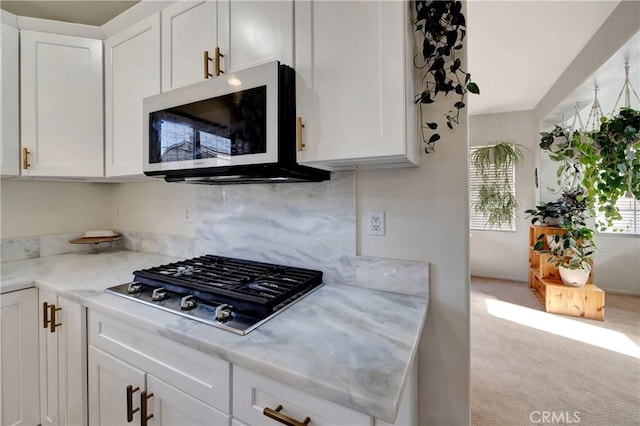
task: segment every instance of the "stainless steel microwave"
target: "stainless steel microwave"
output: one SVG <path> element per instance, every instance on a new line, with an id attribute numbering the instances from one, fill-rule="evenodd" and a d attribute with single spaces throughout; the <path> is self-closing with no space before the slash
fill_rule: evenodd
<path id="1" fill-rule="evenodd" d="M 330 172 L 296 164 L 295 72 L 291 67 L 274 62 L 210 79 L 144 99 L 144 136 L 143 171 L 147 176 L 161 177 L 170 182 L 219 184 L 226 183 L 281 182 L 302 181 L 320 181 L 329 179 Z"/>

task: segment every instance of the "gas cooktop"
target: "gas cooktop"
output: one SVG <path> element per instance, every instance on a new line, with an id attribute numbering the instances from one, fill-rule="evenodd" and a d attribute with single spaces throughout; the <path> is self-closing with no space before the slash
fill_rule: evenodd
<path id="1" fill-rule="evenodd" d="M 244 335 L 314 290 L 322 285 L 322 271 L 209 255 L 205 256 L 136 271 L 132 282 L 108 288 L 107 292 L 133 300 L 239 334 Z"/>

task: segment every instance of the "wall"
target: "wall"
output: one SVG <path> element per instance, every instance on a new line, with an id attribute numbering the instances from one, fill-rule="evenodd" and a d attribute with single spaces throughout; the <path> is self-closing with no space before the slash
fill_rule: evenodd
<path id="1" fill-rule="evenodd" d="M 194 223 L 197 219 L 194 215 L 194 205 L 196 185 L 180 184 L 167 184 L 163 180 L 135 183 L 117 184 L 113 186 L 112 202 L 109 210 L 112 220 L 113 228 L 123 231 L 132 231 L 188 237 L 195 237 Z M 191 209 L 192 216 L 190 221 L 185 220 L 185 208 Z"/>
<path id="2" fill-rule="evenodd" d="M 462 123 L 453 131 L 443 130 L 435 151 L 428 154 L 421 153 L 421 168 L 393 170 L 359 171 L 357 178 L 357 197 L 359 228 L 359 254 L 430 262 L 430 307 L 422 338 L 419 359 L 420 425 L 462 425 L 470 423 L 469 377 L 469 301 L 468 162 L 468 138 L 466 117 L 462 117 Z M 378 237 L 366 235 L 366 213 L 369 209 L 386 211 L 386 236 Z M 447 101 L 430 105 L 429 114 L 435 116 L 449 109 Z"/>
<path id="3" fill-rule="evenodd" d="M 0 182 L 1 196 L 1 238 L 5 239 L 57 234 L 82 233 L 87 230 L 106 229 L 111 229 L 111 185 L 79 182 L 57 182 L 23 181 L 4 179 Z"/>
<path id="4" fill-rule="evenodd" d="M 535 182 L 534 178 L 537 125 L 533 111 L 514 112 L 469 116 L 469 136 L 470 146 L 487 145 L 498 139 L 514 142 L 525 146 L 523 163 L 516 167 L 516 193 L 519 204 L 516 216 L 516 232 L 479 230 L 472 230 L 470 242 L 470 265 L 471 275 L 527 282 L 528 278 L 528 228 L 531 221 L 525 217 L 524 210 L 535 207 Z"/>

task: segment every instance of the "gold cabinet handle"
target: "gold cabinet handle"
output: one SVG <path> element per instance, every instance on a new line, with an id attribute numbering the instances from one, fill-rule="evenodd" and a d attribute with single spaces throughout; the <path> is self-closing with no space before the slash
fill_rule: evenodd
<path id="1" fill-rule="evenodd" d="M 133 421 L 133 415 L 140 410 L 140 407 L 133 409 L 133 393 L 137 392 L 140 388 L 138 387 L 133 388 L 132 385 L 128 385 L 127 388 L 127 405 L 126 409 L 127 421 L 129 423 Z"/>
<path id="2" fill-rule="evenodd" d="M 296 135 L 297 151 L 302 151 L 305 146 L 306 146 L 303 142 L 302 130 L 305 126 L 302 120 L 302 117 L 296 117 Z"/>
<path id="3" fill-rule="evenodd" d="M 263 408 L 263 415 L 271 418 L 279 422 L 288 426 L 307 426 L 311 420 L 310 417 L 306 417 L 304 421 L 300 422 L 290 417 L 285 415 L 280 412 L 283 408 L 283 405 L 278 405 L 275 410 L 268 407 Z"/>
<path id="4" fill-rule="evenodd" d="M 209 55 L 209 51 L 204 50 L 204 56 L 203 54 L 204 73 L 204 79 L 208 79 L 210 77 L 214 77 L 212 76 L 214 75 L 209 72 L 209 62 L 213 60 L 212 59 Z"/>
<path id="5" fill-rule="evenodd" d="M 26 170 L 30 167 L 29 158 L 29 151 L 26 147 L 22 149 L 22 166 L 24 170 Z"/>
<path id="6" fill-rule="evenodd" d="M 61 326 L 62 324 L 56 322 L 56 312 L 61 310 L 63 308 L 56 308 L 55 304 L 49 304 L 45 301 L 43 304 L 43 328 L 50 328 L 50 332 L 54 333 L 57 327 Z"/>
<path id="7" fill-rule="evenodd" d="M 224 57 L 224 55 L 220 53 L 220 51 L 219 47 L 215 47 L 215 76 L 218 76 L 224 72 L 221 68 L 220 62 L 220 58 Z"/>
<path id="8" fill-rule="evenodd" d="M 43 302 L 43 312 L 42 310 L 43 318 L 43 327 L 44 329 L 48 328 L 49 324 L 48 314 L 49 312 L 49 306 L 47 302 L 45 302 L 47 301 Z"/>
<path id="9" fill-rule="evenodd" d="M 153 393 L 146 394 L 148 393 L 146 391 L 142 391 L 141 394 L 141 426 L 147 426 L 147 421 L 153 417 L 153 414 L 151 414 L 147 415 L 148 411 L 147 402 L 147 400 L 153 397 Z"/>
<path id="10" fill-rule="evenodd" d="M 63 308 L 56 308 L 55 304 L 51 304 L 50 306 L 49 304 L 50 314 L 50 319 L 49 323 L 50 327 L 50 332 L 53 333 L 55 332 L 56 328 L 62 325 L 61 323 L 57 323 L 56 320 L 56 312 L 61 310 Z"/>

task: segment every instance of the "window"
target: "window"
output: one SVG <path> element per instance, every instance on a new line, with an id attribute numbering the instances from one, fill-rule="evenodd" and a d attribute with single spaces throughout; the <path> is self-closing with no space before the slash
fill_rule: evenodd
<path id="1" fill-rule="evenodd" d="M 616 203 L 616 205 L 622 217 L 621 220 L 614 221 L 614 225 L 601 232 L 614 233 L 619 233 L 640 234 L 640 202 L 636 199 L 632 197 L 620 197 Z M 598 219 L 603 221 L 604 215 L 602 214 L 598 214 Z"/>
<path id="2" fill-rule="evenodd" d="M 471 157 L 474 151 L 480 147 L 470 148 L 469 192 L 470 218 L 470 229 L 475 230 L 515 231 L 515 214 L 510 223 L 504 223 L 498 226 L 490 227 L 487 223 L 487 217 L 483 214 L 476 212 L 474 207 L 485 184 L 491 185 L 497 183 L 497 179 L 493 180 L 487 180 L 480 178 L 479 174 L 471 163 Z M 515 167 L 513 166 L 508 170 L 507 179 L 514 195 L 515 193 Z"/>

